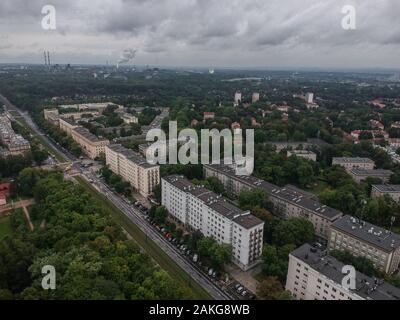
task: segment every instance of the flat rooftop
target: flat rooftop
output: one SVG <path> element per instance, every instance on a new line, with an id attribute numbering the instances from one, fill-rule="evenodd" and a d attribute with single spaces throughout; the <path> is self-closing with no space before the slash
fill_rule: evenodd
<path id="1" fill-rule="evenodd" d="M 326 251 L 322 251 L 321 249 L 315 248 L 308 244 L 305 244 L 289 254 L 299 259 L 324 276 L 338 284 L 341 284 L 343 278 L 342 269 L 345 264 L 339 261 L 335 258 L 326 254 Z M 400 300 L 400 289 L 393 286 L 383 281 L 385 280 L 370 277 L 357 271 L 356 276 L 356 289 L 350 289 L 351 292 L 367 300 Z"/>
<path id="2" fill-rule="evenodd" d="M 182 176 L 176 175 L 172 175 L 161 178 L 179 189 L 188 193 L 189 193 L 199 199 L 212 209 L 230 220 L 235 222 L 245 228 L 249 229 L 264 222 L 262 220 L 252 215 L 248 212 L 244 211 L 237 207 L 232 204 L 223 197 L 211 191 L 200 185 L 196 185 L 192 183 L 187 179 Z"/>
<path id="3" fill-rule="evenodd" d="M 368 170 L 370 169 L 353 168 L 350 172 L 355 175 L 368 176 L 390 176 L 394 173 L 390 170 L 380 169 L 376 169 Z"/>
<path id="4" fill-rule="evenodd" d="M 98 142 L 108 140 L 104 138 L 99 138 L 95 135 L 93 134 L 87 129 L 83 127 L 79 127 L 72 129 L 72 130 L 77 133 L 81 136 L 92 142 Z"/>
<path id="5" fill-rule="evenodd" d="M 156 165 L 148 163 L 146 159 L 139 154 L 130 149 L 128 149 L 119 144 L 111 144 L 106 147 L 113 151 L 117 153 L 121 154 L 129 160 L 133 162 L 139 166 L 146 168 L 158 167 L 158 165 Z"/>
<path id="6" fill-rule="evenodd" d="M 379 185 L 372 185 L 372 188 L 374 188 L 381 192 L 393 193 L 397 193 L 400 192 L 400 185 L 386 184 L 383 184 Z"/>
<path id="7" fill-rule="evenodd" d="M 356 157 L 334 157 L 332 160 L 336 162 L 345 163 L 367 163 L 374 164 L 374 161 L 368 158 Z"/>
<path id="8" fill-rule="evenodd" d="M 266 181 L 257 178 L 253 176 L 244 176 L 236 175 L 234 169 L 228 166 L 219 164 L 211 165 L 204 165 L 204 167 L 213 169 L 238 181 L 252 188 L 261 188 L 270 196 L 276 197 L 291 204 L 302 207 L 328 219 L 332 220 L 342 215 L 340 211 L 322 204 L 321 204 L 316 196 L 292 186 L 280 187 Z"/>
<path id="9" fill-rule="evenodd" d="M 387 252 L 391 252 L 400 246 L 400 235 L 397 234 L 385 229 L 364 221 L 348 215 L 346 215 L 341 218 L 335 221 L 331 226 L 331 228 L 336 229 L 340 231 L 348 234 L 383 250 Z"/>

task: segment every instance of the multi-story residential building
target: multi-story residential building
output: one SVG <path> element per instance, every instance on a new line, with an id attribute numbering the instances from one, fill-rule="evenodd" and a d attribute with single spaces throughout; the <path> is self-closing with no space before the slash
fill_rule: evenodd
<path id="1" fill-rule="evenodd" d="M 381 180 L 381 181 L 385 183 L 389 181 L 390 178 L 393 173 L 391 170 L 378 169 L 374 169 L 372 170 L 368 169 L 354 168 L 349 171 L 350 174 L 357 183 L 359 183 L 369 177 L 373 178 L 377 178 Z"/>
<path id="2" fill-rule="evenodd" d="M 72 133 L 73 129 L 81 127 L 81 126 L 72 120 L 70 119 L 59 118 L 59 126 L 61 130 L 65 132 L 69 135 L 72 136 Z"/>
<path id="3" fill-rule="evenodd" d="M 201 186 L 197 186 L 181 176 L 176 175 L 172 175 L 167 177 L 162 178 L 162 203 L 173 217 L 190 229 L 200 231 L 204 236 L 213 237 L 219 244 L 228 244 L 232 246 L 232 261 L 243 270 L 247 270 L 257 264 L 262 253 L 264 222 L 255 216 L 251 215 L 249 211 L 244 211 L 233 205 L 221 196 Z"/>
<path id="4" fill-rule="evenodd" d="M 386 195 L 389 195 L 394 201 L 399 202 L 400 200 L 400 185 L 384 184 L 382 185 L 372 185 L 371 195 L 373 198 Z"/>
<path id="5" fill-rule="evenodd" d="M 355 157 L 334 157 L 332 160 L 332 165 L 339 165 L 343 167 L 348 171 L 349 171 L 355 168 L 373 170 L 375 166 L 375 162 L 372 160 L 367 158 Z"/>
<path id="6" fill-rule="evenodd" d="M 386 140 L 387 139 L 389 138 L 389 134 L 386 131 L 382 130 L 354 130 L 351 132 L 351 136 L 356 139 L 358 140 L 361 134 L 364 133 L 371 134 L 373 139 L 378 139 L 381 137 Z"/>
<path id="7" fill-rule="evenodd" d="M 377 128 L 381 130 L 384 130 L 384 125 L 379 121 L 372 119 L 370 120 L 368 121 L 370 122 L 368 122 L 371 127 L 373 128 Z"/>
<path id="8" fill-rule="evenodd" d="M 155 187 L 160 184 L 160 177 L 159 166 L 150 164 L 140 155 L 129 149 L 124 148 L 123 146 L 116 144 L 105 146 L 106 163 L 114 173 L 120 175 L 124 180 L 129 182 L 134 189 L 145 197 L 151 195 Z"/>
<path id="9" fill-rule="evenodd" d="M 203 116 L 203 120 L 205 121 L 210 119 L 214 119 L 215 117 L 215 113 L 213 112 L 204 112 Z"/>
<path id="10" fill-rule="evenodd" d="M 331 223 L 342 216 L 341 212 L 337 210 L 320 203 L 317 197 L 311 194 L 290 186 L 280 187 L 252 176 L 240 176 L 235 174 L 235 170 L 232 167 L 224 165 L 203 165 L 205 177 L 209 177 L 213 176 L 218 178 L 223 184 L 227 192 L 234 196 L 238 196 L 242 190 L 250 190 L 258 188 L 263 189 L 268 196 L 273 205 L 273 213 L 282 218 L 301 217 L 310 221 L 314 227 L 316 235 L 323 239 L 327 239 Z"/>
<path id="11" fill-rule="evenodd" d="M 114 104 L 115 103 L 109 102 L 105 102 L 103 103 L 85 103 L 81 104 L 63 105 L 59 105 L 58 108 L 63 109 L 67 109 L 86 110 L 96 110 L 100 113 L 101 113 L 110 105 L 116 105 L 120 111 L 121 110 L 123 109 L 123 106 Z"/>
<path id="12" fill-rule="evenodd" d="M 105 146 L 110 143 L 108 139 L 103 138 L 99 138 L 93 134 L 89 132 L 86 128 L 81 127 L 77 127 L 72 130 L 72 137 L 81 147 L 83 151 L 89 158 L 94 159 L 100 156 L 101 153 L 105 154 Z"/>
<path id="13" fill-rule="evenodd" d="M 308 92 L 307 94 L 306 92 L 305 99 L 306 103 L 311 104 L 315 103 L 314 102 L 314 93 Z"/>
<path id="14" fill-rule="evenodd" d="M 242 94 L 240 92 L 236 92 L 234 96 L 234 106 L 238 106 L 242 99 Z"/>
<path id="15" fill-rule="evenodd" d="M 15 133 L 12 127 L 11 120 L 5 115 L 0 115 L 0 139 L 3 144 L 7 147 L 7 150 L 3 150 L 2 154 L 3 156 L 14 155 L 20 155 L 25 153 L 30 150 L 30 146 L 29 142 L 20 135 Z"/>
<path id="16" fill-rule="evenodd" d="M 258 93 L 253 93 L 252 96 L 252 103 L 255 103 L 259 101 L 260 99 L 260 94 Z"/>
<path id="17" fill-rule="evenodd" d="M 53 108 L 51 109 L 43 109 L 44 119 L 48 121 L 52 124 L 56 126 L 59 126 L 59 113 L 58 109 Z"/>
<path id="18" fill-rule="evenodd" d="M 293 155 L 299 157 L 307 159 L 315 162 L 316 160 L 316 153 L 312 152 L 313 151 L 303 150 L 288 150 L 287 153 L 287 157 L 289 157 Z"/>
<path id="19" fill-rule="evenodd" d="M 137 124 L 138 122 L 138 118 L 135 116 L 131 114 L 126 113 L 122 115 L 121 118 L 124 122 L 124 123 L 129 124 Z"/>
<path id="20" fill-rule="evenodd" d="M 290 291 L 294 298 L 300 300 L 400 300 L 400 289 L 389 284 L 380 279 L 370 277 L 357 271 L 355 277 L 355 289 L 349 288 L 346 281 L 342 284 L 343 279 L 345 275 L 341 272 L 345 265 L 319 248 L 314 247 L 308 244 L 305 244 L 289 254 L 289 263 L 286 284 L 286 290 Z"/>
<path id="21" fill-rule="evenodd" d="M 397 270 L 400 262 L 400 235 L 348 215 L 334 222 L 331 226 L 328 246 L 330 250 L 336 250 L 347 251 L 356 256 L 361 256 L 370 260 L 376 268 L 390 274 Z"/>

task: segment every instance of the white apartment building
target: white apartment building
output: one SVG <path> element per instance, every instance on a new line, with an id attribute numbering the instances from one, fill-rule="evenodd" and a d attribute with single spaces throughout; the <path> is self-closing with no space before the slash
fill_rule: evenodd
<path id="1" fill-rule="evenodd" d="M 7 151 L 3 150 L 3 156 L 12 155 L 21 155 L 29 151 L 30 151 L 30 143 L 24 138 L 20 135 L 15 133 L 12 127 L 11 120 L 5 115 L 0 115 L 0 139 L 3 144 L 7 147 Z"/>
<path id="2" fill-rule="evenodd" d="M 311 104 L 315 103 L 314 102 L 314 94 L 309 92 L 307 93 L 306 93 L 305 97 L 306 103 Z"/>
<path id="3" fill-rule="evenodd" d="M 133 151 L 117 144 L 113 144 L 105 147 L 106 163 L 114 173 L 120 175 L 124 180 L 129 182 L 134 189 L 145 197 L 151 195 L 154 189 L 160 182 L 160 174 L 158 165 L 152 165 L 147 162 L 146 159 Z"/>
<path id="4" fill-rule="evenodd" d="M 99 138 L 95 135 L 85 128 L 81 127 L 78 127 L 73 129 L 71 133 L 73 140 L 79 144 L 83 151 L 89 158 L 94 159 L 105 153 L 105 146 L 110 143 L 108 139 L 103 138 Z"/>
<path id="5" fill-rule="evenodd" d="M 382 281 L 384 280 L 369 277 L 359 272 L 356 272 L 356 282 L 355 289 L 349 289 L 341 284 L 344 276 L 342 269 L 344 264 L 333 257 L 326 254 L 326 251 L 314 247 L 308 244 L 305 244 L 289 254 L 289 263 L 286 284 L 286 288 L 296 300 L 400 300 L 400 289 Z"/>
<path id="6" fill-rule="evenodd" d="M 253 93 L 252 96 L 252 103 L 258 102 L 260 99 L 260 94 L 258 93 Z"/>
<path id="7" fill-rule="evenodd" d="M 234 106 L 238 106 L 242 99 L 242 94 L 240 92 L 236 92 L 234 96 Z"/>
<path id="8" fill-rule="evenodd" d="M 372 197 L 374 198 L 386 195 L 390 196 L 394 201 L 399 202 L 400 202 L 400 185 L 387 184 L 384 184 L 380 185 L 372 185 L 371 196 Z"/>
<path id="9" fill-rule="evenodd" d="M 388 182 L 390 178 L 393 173 L 391 170 L 379 169 L 371 169 L 373 170 L 365 169 L 355 168 L 349 171 L 350 174 L 357 183 L 359 183 L 363 181 L 369 177 L 379 179 L 384 183 Z"/>
<path id="10" fill-rule="evenodd" d="M 332 224 L 331 227 L 328 246 L 329 250 L 336 250 L 347 251 L 356 256 L 361 256 L 370 260 L 376 268 L 390 274 L 394 273 L 398 269 L 400 261 L 400 235 L 348 215 L 346 215 Z"/>
<path id="11" fill-rule="evenodd" d="M 245 212 L 233 205 L 221 196 L 201 186 L 197 186 L 181 176 L 176 175 L 172 175 L 167 177 L 162 178 L 162 203 L 173 217 L 183 224 L 189 229 L 200 231 L 204 236 L 213 237 L 219 244 L 228 244 L 232 246 L 232 262 L 239 266 L 243 270 L 247 270 L 259 263 L 262 252 L 264 222 L 256 217 L 251 215 L 249 211 Z"/>
<path id="12" fill-rule="evenodd" d="M 236 175 L 235 171 L 232 167 L 224 165 L 203 165 L 204 175 L 207 177 L 215 176 L 220 180 L 228 193 L 234 196 L 239 196 L 241 191 L 246 190 L 250 190 L 258 188 L 264 190 L 273 205 L 273 213 L 281 218 L 287 219 L 294 217 L 300 217 L 308 220 L 313 224 L 316 236 L 327 240 L 331 223 L 342 216 L 342 212 L 328 206 L 321 204 L 316 196 L 292 186 L 280 187 L 252 176 L 242 176 Z"/>
<path id="13" fill-rule="evenodd" d="M 334 157 L 332 160 L 332 165 L 339 165 L 345 168 L 347 172 L 348 171 L 352 171 L 351 170 L 356 168 L 361 169 L 373 170 L 375 166 L 375 162 L 372 160 L 367 158 L 355 157 Z"/>

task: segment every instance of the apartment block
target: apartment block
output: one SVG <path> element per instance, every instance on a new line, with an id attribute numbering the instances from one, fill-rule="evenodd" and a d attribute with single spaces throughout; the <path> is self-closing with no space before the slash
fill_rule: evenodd
<path id="1" fill-rule="evenodd" d="M 314 152 L 306 150 L 288 150 L 287 153 L 287 157 L 293 156 L 304 158 L 315 162 L 316 160 L 317 155 Z"/>
<path id="2" fill-rule="evenodd" d="M 80 111 L 85 110 L 96 110 L 100 113 L 101 113 L 110 105 L 117 105 L 112 102 L 103 102 L 101 103 L 85 103 L 81 104 L 63 105 L 59 105 L 58 108 L 61 109 L 75 109 Z M 117 106 L 119 110 L 123 110 L 123 106 L 119 105 L 118 104 Z"/>
<path id="3" fill-rule="evenodd" d="M 339 261 L 322 250 L 305 243 L 304 245 L 290 253 L 288 271 L 286 283 L 286 290 L 290 291 L 295 299 L 300 300 L 400 300 L 400 289 L 393 286 L 385 282 L 381 279 L 373 278 L 356 271 L 356 281 L 354 289 L 349 288 L 341 283 L 344 277 L 342 270 L 345 264 Z"/>
<path id="4" fill-rule="evenodd" d="M 126 113 L 122 115 L 121 118 L 124 122 L 126 124 L 137 124 L 138 122 L 138 118 L 136 116 Z"/>
<path id="5" fill-rule="evenodd" d="M 219 244 L 228 244 L 232 246 L 232 262 L 239 266 L 243 270 L 247 270 L 259 263 L 262 252 L 263 240 L 263 232 L 264 222 L 258 218 L 254 216 L 248 211 L 244 211 L 233 205 L 220 195 L 218 195 L 202 186 L 194 185 L 188 180 L 181 176 L 176 175 L 172 175 L 167 177 L 162 178 L 162 203 L 173 217 L 185 225 L 188 229 L 200 231 L 204 236 L 213 237 Z"/>
<path id="6" fill-rule="evenodd" d="M 3 149 L 2 154 L 3 156 L 14 155 L 20 155 L 25 153 L 30 150 L 30 145 L 28 141 L 20 135 L 15 133 L 12 127 L 11 120 L 5 115 L 0 115 L 0 139 L 2 143 L 6 146 L 7 150 Z"/>
<path id="7" fill-rule="evenodd" d="M 328 246 L 329 250 L 336 250 L 347 251 L 356 256 L 361 256 L 370 260 L 376 268 L 385 272 L 391 274 L 398 269 L 400 261 L 400 235 L 348 215 L 346 215 L 332 224 L 331 227 Z"/>
<path id="8" fill-rule="evenodd" d="M 59 126 L 61 130 L 65 132 L 69 135 L 72 136 L 72 133 L 73 129 L 81 127 L 81 126 L 73 121 L 74 120 L 61 118 L 59 120 Z"/>
<path id="9" fill-rule="evenodd" d="M 159 166 L 150 164 L 139 154 L 118 144 L 113 144 L 105 146 L 106 163 L 114 173 L 120 175 L 124 180 L 129 182 L 134 189 L 145 197 L 151 195 L 155 187 L 160 184 L 160 177 Z"/>
<path id="10" fill-rule="evenodd" d="M 89 158 L 94 159 L 100 156 L 101 153 L 105 154 L 105 147 L 110 143 L 108 139 L 103 138 L 99 138 L 95 135 L 85 128 L 81 127 L 77 127 L 72 130 L 72 137 L 81 147 L 83 151 Z"/>
<path id="11" fill-rule="evenodd" d="M 339 165 L 343 167 L 348 171 L 349 171 L 355 168 L 371 170 L 373 170 L 375 166 L 375 162 L 372 160 L 367 158 L 355 157 L 334 157 L 332 160 L 332 165 Z"/>
<path id="12" fill-rule="evenodd" d="M 381 180 L 381 181 L 385 183 L 388 182 L 393 172 L 389 170 L 379 169 L 375 169 L 369 170 L 371 169 L 365 169 L 355 168 L 349 171 L 350 174 L 357 183 L 359 183 L 363 181 L 369 177 L 373 178 L 377 178 Z"/>
<path id="13" fill-rule="evenodd" d="M 372 197 L 374 198 L 386 195 L 390 196 L 394 201 L 399 202 L 400 200 L 400 185 L 384 184 L 380 185 L 372 185 L 371 196 Z"/>
<path id="14" fill-rule="evenodd" d="M 312 194 L 291 186 L 280 187 L 252 176 L 242 176 L 236 175 L 233 167 L 224 165 L 203 165 L 205 177 L 209 177 L 213 176 L 218 178 L 223 184 L 228 193 L 234 196 L 239 196 L 241 191 L 259 188 L 264 190 L 273 204 L 273 213 L 281 218 L 287 219 L 293 217 L 300 217 L 309 220 L 313 225 L 317 236 L 324 239 L 328 239 L 329 229 L 330 225 L 336 220 L 342 216 L 342 212 L 327 206 L 320 203 L 317 197 Z"/>

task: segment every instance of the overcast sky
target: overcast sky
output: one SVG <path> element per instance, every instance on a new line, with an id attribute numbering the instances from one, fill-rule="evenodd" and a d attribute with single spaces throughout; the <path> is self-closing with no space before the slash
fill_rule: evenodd
<path id="1" fill-rule="evenodd" d="M 317 67 L 337 68 L 388 67 L 400 68 L 400 0 L 89 0 L 0 0 L 0 62 L 43 62 L 43 49 L 51 52 L 52 62 L 57 63 L 116 63 L 125 48 L 138 49 L 135 64 L 146 65 L 220 67 Z M 42 30 L 42 7 L 47 4 L 55 5 L 56 11 L 56 31 Z M 344 16 L 341 11 L 344 5 L 353 5 L 356 9 L 356 30 L 343 30 L 341 23 Z"/>

